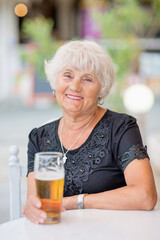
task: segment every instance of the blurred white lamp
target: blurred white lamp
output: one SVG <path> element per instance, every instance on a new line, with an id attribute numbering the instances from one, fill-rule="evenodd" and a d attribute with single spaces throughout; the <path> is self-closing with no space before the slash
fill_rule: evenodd
<path id="1" fill-rule="evenodd" d="M 153 105 L 154 103 L 154 96 L 150 88 L 143 84 L 134 84 L 125 90 L 123 98 L 124 105 L 127 110 L 132 113 L 139 114 L 143 114 L 149 111 Z"/>

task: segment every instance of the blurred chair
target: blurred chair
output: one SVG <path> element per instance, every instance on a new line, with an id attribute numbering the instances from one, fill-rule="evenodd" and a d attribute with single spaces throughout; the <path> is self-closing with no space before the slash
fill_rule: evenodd
<path id="1" fill-rule="evenodd" d="M 26 177 L 27 171 L 27 166 L 21 166 L 19 163 L 18 155 L 19 151 L 18 147 L 14 145 L 12 146 L 10 146 L 9 151 L 10 155 L 9 160 L 9 183 L 10 201 L 10 220 L 13 220 L 22 217 L 21 200 L 21 179 L 22 177 Z"/>

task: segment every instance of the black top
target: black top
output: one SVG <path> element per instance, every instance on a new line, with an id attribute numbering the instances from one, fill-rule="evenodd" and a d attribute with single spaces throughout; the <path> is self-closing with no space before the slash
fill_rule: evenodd
<path id="1" fill-rule="evenodd" d="M 126 185 L 123 171 L 131 161 L 135 159 L 143 159 L 148 157 L 146 149 L 143 145 L 139 129 L 136 122 L 136 119 L 126 114 L 121 114 L 108 110 L 96 125 L 87 139 L 78 149 L 70 150 L 67 154 L 67 160 L 65 164 L 65 177 L 64 196 L 70 196 L 82 193 L 97 193 L 118 188 Z M 34 170 L 34 157 L 35 153 L 45 151 L 55 151 L 62 152 L 60 141 L 58 135 L 58 129 L 59 119 L 50 123 L 44 125 L 39 128 L 33 129 L 29 135 L 28 152 L 28 173 Z M 64 148 L 65 153 L 68 150 Z"/>

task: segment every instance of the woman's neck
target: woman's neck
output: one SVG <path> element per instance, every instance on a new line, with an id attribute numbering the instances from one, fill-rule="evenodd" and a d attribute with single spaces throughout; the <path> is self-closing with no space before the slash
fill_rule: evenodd
<path id="1" fill-rule="evenodd" d="M 85 127 L 85 126 L 94 116 L 93 122 L 92 120 L 91 126 L 95 126 L 96 124 L 102 117 L 106 111 L 106 109 L 102 108 L 98 106 L 89 113 L 73 113 L 63 112 L 63 117 L 60 122 L 60 126 L 63 122 L 63 127 L 67 132 L 67 130 L 72 131 L 76 131 L 80 130 Z"/>
<path id="2" fill-rule="evenodd" d="M 100 110 L 100 109 L 98 106 L 90 112 L 88 113 L 82 113 L 84 112 L 79 113 L 65 112 L 64 110 L 63 115 L 63 117 L 61 121 L 62 121 L 65 129 L 75 130 L 79 130 L 83 128 L 91 119 L 96 117 L 96 116 Z"/>

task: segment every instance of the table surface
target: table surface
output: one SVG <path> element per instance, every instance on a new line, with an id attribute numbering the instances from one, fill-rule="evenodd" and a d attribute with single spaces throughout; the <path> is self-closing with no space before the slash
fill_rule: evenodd
<path id="1" fill-rule="evenodd" d="M 86 209 L 82 210 L 72 210 L 63 212 L 61 221 L 59 224 L 49 225 L 37 225 L 31 222 L 27 218 L 22 218 L 1 224 L 0 227 L 0 239 L 3 240 L 36 240 L 36 239 L 40 240 L 44 239 L 49 240 L 73 240 L 71 239 L 80 240 L 102 240 L 100 239 L 115 240 L 160 240 L 160 210 L 144 211 L 117 211 L 109 210 Z"/>

